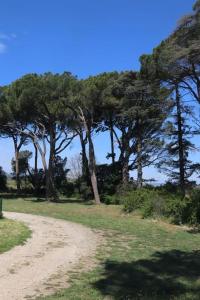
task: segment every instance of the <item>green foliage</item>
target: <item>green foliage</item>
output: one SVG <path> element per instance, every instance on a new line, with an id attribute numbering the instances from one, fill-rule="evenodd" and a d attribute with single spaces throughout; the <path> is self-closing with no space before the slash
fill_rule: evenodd
<path id="1" fill-rule="evenodd" d="M 60 192 L 64 195 L 68 197 L 72 196 L 74 194 L 75 186 L 73 182 L 69 182 L 65 179 L 62 183 L 62 185 L 60 187 Z"/>
<path id="2" fill-rule="evenodd" d="M 124 211 L 129 213 L 139 208 L 141 208 L 147 196 L 145 190 L 135 190 L 131 192 L 130 192 L 125 196 L 124 201 Z"/>
<path id="3" fill-rule="evenodd" d="M 119 163 L 114 163 L 116 164 L 106 165 L 108 164 L 97 165 L 97 171 L 98 185 L 99 191 L 101 195 L 112 195 L 116 193 L 118 185 L 120 184 L 122 176 L 121 171 L 121 167 Z"/>
<path id="4" fill-rule="evenodd" d="M 83 198 L 86 201 L 91 200 L 93 198 L 92 189 L 91 191 L 91 186 L 89 186 L 85 180 L 81 178 L 81 180 L 79 180 L 78 185 L 78 190 L 80 194 Z"/>
<path id="5" fill-rule="evenodd" d="M 110 205 L 117 205 L 121 203 L 119 196 L 115 194 L 116 195 L 104 195 L 103 199 L 102 199 L 105 204 Z"/>
<path id="6" fill-rule="evenodd" d="M 64 158 L 64 159 L 59 156 L 57 156 L 55 157 L 54 168 L 54 177 L 55 185 L 58 190 L 63 188 L 65 186 L 66 182 L 67 174 L 69 170 L 69 169 L 66 168 L 67 158 Z"/>
<path id="7" fill-rule="evenodd" d="M 199 190 L 193 190 L 190 195 L 183 198 L 181 196 L 178 192 L 176 193 L 167 193 L 166 190 L 158 189 L 151 190 L 147 189 L 142 189 L 138 190 L 134 190 L 128 193 L 123 198 L 123 208 L 125 212 L 130 213 L 138 209 L 139 209 L 141 213 L 144 218 L 153 217 L 166 217 L 170 219 L 172 223 L 179 224 L 186 224 L 195 225 L 200 224 L 200 194 Z"/>
<path id="8" fill-rule="evenodd" d="M 3 202 L 1 197 L 0 200 L 0 219 L 4 218 L 3 217 L 3 211 L 2 213 L 3 206 Z"/>
<path id="9" fill-rule="evenodd" d="M 36 195 L 40 195 L 45 194 L 45 186 L 46 178 L 44 170 L 42 169 L 37 170 L 37 172 L 35 172 L 35 169 L 31 169 L 29 172 L 28 180 L 35 189 L 35 191 Z"/>
<path id="10" fill-rule="evenodd" d="M 141 211 L 142 211 L 142 215 L 144 218 L 151 217 L 160 217 L 165 216 L 166 207 L 166 203 L 165 198 L 164 196 L 155 191 L 150 191 L 152 192 L 149 192 L 147 197 L 144 202 Z"/>
<path id="11" fill-rule="evenodd" d="M 20 150 L 18 159 L 19 167 L 19 173 L 21 177 L 26 176 L 27 171 L 28 173 L 29 165 L 29 161 L 32 157 L 32 152 L 31 152 L 27 150 L 23 151 L 21 151 Z M 16 162 L 14 158 L 13 158 L 11 162 L 11 164 L 12 170 L 15 175 L 16 172 Z"/>
<path id="12" fill-rule="evenodd" d="M 145 217 L 151 216 L 155 214 L 160 214 L 162 210 L 161 206 L 161 198 L 158 193 L 157 191 L 143 188 L 143 189 L 134 190 L 128 193 L 124 198 L 124 211 L 128 212 L 129 213 L 137 209 L 141 209 L 142 211 L 142 215 Z"/>
<path id="13" fill-rule="evenodd" d="M 7 188 L 7 178 L 6 174 L 3 170 L 1 166 L 0 168 L 0 191 L 5 191 Z"/>
<path id="14" fill-rule="evenodd" d="M 179 197 L 169 198 L 167 201 L 166 211 L 166 215 L 172 219 L 172 222 L 177 224 L 186 223 L 192 225 L 196 225 L 200 224 L 200 194 L 199 190 L 193 190 L 190 195 L 187 196 L 183 198 Z"/>
<path id="15" fill-rule="evenodd" d="M 13 247 L 17 245 L 22 244 L 31 236 L 31 233 L 28 227 L 23 224 L 23 223 L 16 221 L 4 219 L 1 219 L 0 222 L 0 254 L 11 249 Z"/>
<path id="16" fill-rule="evenodd" d="M 200 224 L 200 191 L 198 190 L 194 190 L 191 195 L 191 196 L 188 200 L 188 215 L 187 222 L 191 224 Z"/>

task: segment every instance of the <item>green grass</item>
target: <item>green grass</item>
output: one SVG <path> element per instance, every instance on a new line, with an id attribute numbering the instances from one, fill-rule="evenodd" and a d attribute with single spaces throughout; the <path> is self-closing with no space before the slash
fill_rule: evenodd
<path id="1" fill-rule="evenodd" d="M 11 220 L 6 219 L 2 218 L 4 219 L 0 219 L 0 254 L 11 249 L 13 247 L 17 245 L 22 244 L 30 237 L 31 233 L 29 229 L 23 223 Z"/>
<path id="2" fill-rule="evenodd" d="M 156 222 L 152 220 L 144 220 L 136 215 L 126 215 L 122 212 L 121 207 L 113 206 L 96 206 L 79 203 L 78 201 L 69 200 L 63 201 L 63 203 L 55 204 L 43 202 L 42 199 L 27 199 L 8 199 L 4 201 L 4 206 L 5 210 L 37 214 L 42 215 L 69 220 L 83 224 L 92 228 L 104 230 L 109 246 L 104 246 L 99 249 L 97 256 L 100 264 L 94 270 L 84 274 L 74 271 L 70 277 L 72 282 L 71 287 L 53 296 L 44 298 L 50 300 L 62 299 L 74 300 L 133 299 L 144 299 L 161 300 L 178 299 L 185 300 L 187 299 L 200 300 L 200 234 L 187 232 L 179 228 L 160 221 Z"/>

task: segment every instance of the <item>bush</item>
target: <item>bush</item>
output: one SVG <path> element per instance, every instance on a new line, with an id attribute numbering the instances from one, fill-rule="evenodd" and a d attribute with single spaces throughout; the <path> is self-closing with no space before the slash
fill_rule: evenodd
<path id="1" fill-rule="evenodd" d="M 129 191 L 125 197 L 124 195 L 124 202 L 123 200 L 124 207 L 124 211 L 128 212 L 129 213 L 135 210 L 143 207 L 145 202 L 149 201 L 149 199 L 150 195 L 154 193 L 154 191 L 150 191 L 146 189 L 141 189 L 137 190 L 134 190 L 130 192 Z"/>
<path id="2" fill-rule="evenodd" d="M 147 198 L 145 200 L 141 209 L 142 213 L 142 215 L 144 218 L 151 217 L 160 217 L 165 215 L 166 209 L 166 201 L 163 195 L 160 194 L 156 191 L 149 191 L 148 194 Z"/>
<path id="3" fill-rule="evenodd" d="M 121 176 L 122 178 L 121 171 L 121 167 L 119 163 L 117 161 L 114 165 L 110 164 L 112 165 L 105 164 L 97 165 L 97 176 L 99 193 L 104 197 L 104 195 L 112 195 L 116 193 L 117 192 L 117 188 L 121 181 Z"/>
<path id="4" fill-rule="evenodd" d="M 179 186 L 177 185 L 179 184 L 174 183 L 167 181 L 169 182 L 167 182 L 163 185 L 157 188 L 162 191 L 163 191 L 163 193 L 177 194 L 180 190 Z"/>
<path id="5" fill-rule="evenodd" d="M 74 184 L 73 182 L 69 182 L 66 180 L 65 180 L 60 187 L 60 192 L 65 195 L 65 196 L 70 197 L 73 195 L 75 188 Z"/>
<path id="6" fill-rule="evenodd" d="M 4 218 L 3 217 L 2 206 L 2 199 L 0 197 L 0 219 Z"/>
<path id="7" fill-rule="evenodd" d="M 200 191 L 198 190 L 194 190 L 191 195 L 187 202 L 188 207 L 187 208 L 187 213 L 186 215 L 187 219 L 187 223 L 192 224 L 200 224 Z"/>
<path id="8" fill-rule="evenodd" d="M 78 194 L 82 197 L 84 201 L 92 200 L 93 199 L 93 195 L 91 187 L 85 180 L 83 177 L 78 179 L 77 179 L 75 183 L 76 191 L 78 191 Z"/>
<path id="9" fill-rule="evenodd" d="M 193 190 L 190 195 L 182 199 L 181 197 L 174 198 L 168 199 L 167 204 L 167 216 L 172 218 L 172 222 L 176 224 L 182 224 L 186 223 L 191 225 L 195 225 L 200 224 L 200 191 L 198 190 Z"/>
<path id="10" fill-rule="evenodd" d="M 136 190 L 131 192 L 128 196 L 125 197 L 124 202 L 124 211 L 128 212 L 129 213 L 137 209 L 141 210 L 142 215 L 144 218 L 154 216 L 152 217 L 164 216 L 165 214 L 166 207 L 165 206 L 165 201 L 164 197 L 157 191 L 155 190 L 143 189 L 139 189 L 141 190 Z"/>
<path id="11" fill-rule="evenodd" d="M 7 178 L 6 174 L 3 170 L 1 166 L 0 168 L 0 191 L 5 191 L 7 188 Z"/>
<path id="12" fill-rule="evenodd" d="M 102 200 L 105 204 L 110 205 L 119 205 L 120 203 L 121 202 L 119 197 L 117 196 L 119 195 L 104 195 L 103 199 Z"/>
<path id="13" fill-rule="evenodd" d="M 152 190 L 146 189 L 139 190 L 135 190 L 128 192 L 126 196 L 124 196 L 123 207 L 124 211 L 129 213 L 135 211 L 133 210 L 140 209 L 141 213 L 144 218 L 151 217 L 165 217 L 170 218 L 172 223 L 179 224 L 186 224 L 195 225 L 200 224 L 200 191 L 196 189 L 192 191 L 190 195 L 183 198 L 178 194 L 167 193 L 166 191 L 157 189 Z"/>
<path id="14" fill-rule="evenodd" d="M 144 188 L 139 190 L 135 190 L 129 193 L 124 199 L 124 211 L 129 213 L 135 211 L 133 210 L 139 209 L 141 213 L 143 218 L 154 217 L 170 217 L 172 222 L 177 224 L 182 223 L 187 221 L 188 223 L 189 216 L 185 216 L 192 213 L 188 210 L 188 205 L 187 200 L 181 200 L 181 197 L 177 195 L 175 196 L 172 194 L 166 192 L 166 190 L 154 189 L 155 190 L 149 189 Z"/>

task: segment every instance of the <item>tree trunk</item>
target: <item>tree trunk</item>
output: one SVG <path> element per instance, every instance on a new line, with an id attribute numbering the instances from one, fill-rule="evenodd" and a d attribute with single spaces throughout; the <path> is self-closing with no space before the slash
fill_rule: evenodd
<path id="1" fill-rule="evenodd" d="M 37 175 L 38 175 L 38 150 L 35 144 L 34 145 L 35 152 L 34 163 L 34 174 Z"/>
<path id="2" fill-rule="evenodd" d="M 19 162 L 19 152 L 20 148 L 18 146 L 17 142 L 17 138 L 14 136 L 12 136 L 13 141 L 14 145 L 15 153 L 15 173 L 16 183 L 17 189 L 17 193 L 20 193 L 21 189 L 20 177 Z"/>
<path id="3" fill-rule="evenodd" d="M 83 109 L 79 108 L 81 113 L 81 119 L 83 123 L 88 141 L 89 147 L 89 170 L 90 174 L 91 182 L 92 187 L 95 201 L 96 204 L 101 204 L 98 188 L 96 172 L 96 164 L 94 147 L 91 135 L 91 126 L 88 126 L 88 125 L 82 110 Z"/>
<path id="4" fill-rule="evenodd" d="M 142 140 L 140 135 L 138 136 L 137 145 L 137 188 L 140 189 L 142 188 L 143 182 L 143 177 L 142 160 Z"/>
<path id="5" fill-rule="evenodd" d="M 119 159 L 121 170 L 122 178 L 121 178 L 123 186 L 126 187 L 128 185 L 129 181 L 129 154 L 128 156 L 125 149 L 121 149 L 121 151 Z"/>
<path id="6" fill-rule="evenodd" d="M 111 148 L 111 153 L 112 163 L 114 166 L 115 162 L 115 158 L 114 143 L 114 137 L 113 128 L 113 124 L 112 117 L 110 117 L 110 134 Z"/>
<path id="7" fill-rule="evenodd" d="M 199 104 L 200 102 L 200 82 L 198 80 L 197 86 L 198 100 Z"/>
<path id="8" fill-rule="evenodd" d="M 35 194 L 38 195 L 39 191 L 39 187 L 38 172 L 38 150 L 36 145 L 34 144 L 33 143 L 35 151 L 34 164 L 34 182 Z"/>
<path id="9" fill-rule="evenodd" d="M 126 187 L 128 185 L 129 181 L 129 157 L 125 152 L 125 157 L 123 158 L 122 167 L 122 182 L 124 187 Z"/>
<path id="10" fill-rule="evenodd" d="M 182 194 L 185 196 L 185 167 L 184 154 L 183 137 L 182 122 L 182 118 L 181 107 L 179 89 L 177 84 L 176 86 L 176 101 L 177 115 L 178 133 L 179 154 L 179 181 Z"/>
<path id="11" fill-rule="evenodd" d="M 16 181 L 17 189 L 17 193 L 20 193 L 21 187 L 20 178 L 19 163 L 19 151 L 17 147 L 15 147 L 15 165 Z"/>
<path id="12" fill-rule="evenodd" d="M 57 192 L 55 186 L 54 179 L 55 161 L 55 134 L 53 128 L 50 131 L 50 149 L 49 162 L 48 169 L 46 173 L 46 199 L 49 201 L 56 202 L 59 200 Z"/>
<path id="13" fill-rule="evenodd" d="M 121 151 L 120 158 L 122 170 L 122 183 L 125 189 L 128 184 L 129 182 L 129 156 L 130 158 L 129 149 L 129 140 L 127 136 L 125 131 L 122 131 L 122 140 Z"/>
<path id="14" fill-rule="evenodd" d="M 46 173 L 47 171 L 47 165 L 46 158 L 44 153 L 39 153 L 41 154 L 41 158 L 44 172 Z"/>
<path id="15" fill-rule="evenodd" d="M 89 172 L 88 159 L 86 153 L 86 138 L 84 139 L 82 130 L 79 134 L 80 140 L 82 151 L 81 153 L 82 157 L 82 175 L 88 186 L 91 184 L 89 184 L 90 178 L 89 178 L 90 176 Z"/>
<path id="16" fill-rule="evenodd" d="M 42 149 L 39 144 L 40 143 L 35 143 L 35 145 L 40 154 L 43 168 L 45 178 L 46 186 L 46 192 L 47 190 L 47 183 L 48 171 L 46 159 L 46 148 L 45 146 L 43 151 Z M 44 145 L 44 140 L 43 143 Z"/>
<path id="17" fill-rule="evenodd" d="M 101 203 L 98 189 L 96 173 L 96 164 L 95 159 L 94 148 L 91 136 L 91 134 L 90 132 L 88 133 L 89 137 L 88 139 L 89 143 L 89 167 L 91 179 L 91 182 L 93 190 L 95 200 L 96 204 L 100 204 Z"/>

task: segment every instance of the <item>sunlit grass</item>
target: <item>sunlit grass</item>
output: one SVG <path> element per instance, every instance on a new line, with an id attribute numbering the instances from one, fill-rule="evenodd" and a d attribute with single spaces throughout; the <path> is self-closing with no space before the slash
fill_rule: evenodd
<path id="1" fill-rule="evenodd" d="M 23 199 L 8 199 L 4 201 L 4 207 L 6 210 L 22 212 L 43 215 L 72 221 L 80 223 L 95 229 L 102 229 L 107 239 L 107 246 L 102 246 L 97 253 L 99 264 L 93 271 L 80 275 L 79 273 L 71 274 L 71 278 L 72 284 L 70 288 L 62 291 L 56 295 L 45 298 L 49 300 L 64 299 L 74 300 L 131 299 L 167 299 L 192 299 L 199 300 L 200 290 L 200 234 L 192 234 L 179 227 L 152 220 L 143 220 L 137 215 L 127 215 L 123 213 L 121 207 L 117 206 L 96 206 L 75 201 L 69 199 L 62 203 L 53 204 L 44 202 L 42 199 L 27 198 Z"/>
<path id="2" fill-rule="evenodd" d="M 11 220 L 5 219 L 0 219 L 0 254 L 11 249 L 13 247 L 17 245 L 22 244 L 26 241 L 29 236 L 30 238 L 31 233 L 29 229 L 23 223 Z"/>

